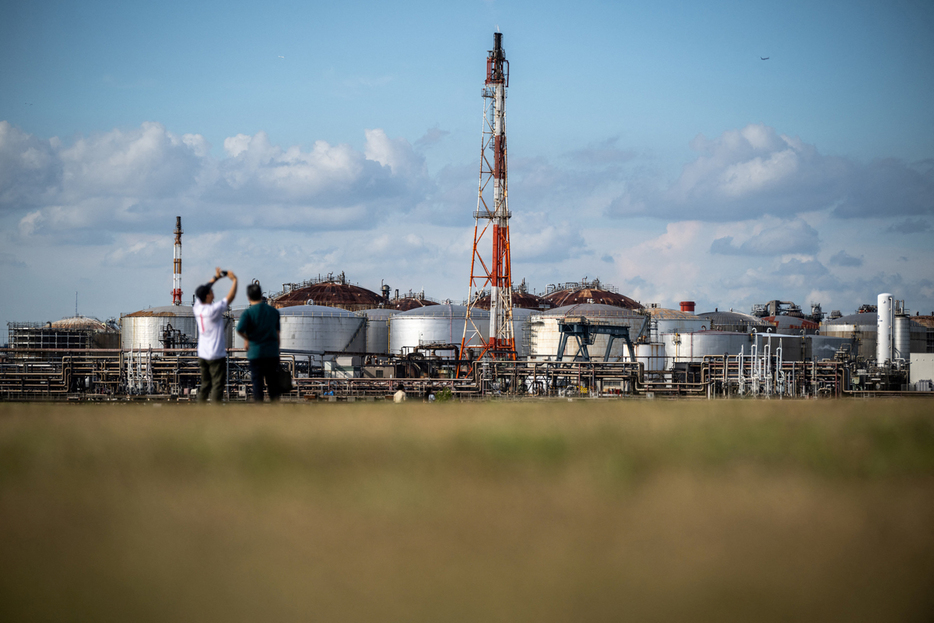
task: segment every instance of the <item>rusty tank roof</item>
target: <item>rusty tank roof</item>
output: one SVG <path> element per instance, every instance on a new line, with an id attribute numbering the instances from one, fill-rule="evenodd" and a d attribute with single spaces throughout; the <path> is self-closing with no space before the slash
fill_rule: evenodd
<path id="1" fill-rule="evenodd" d="M 286 284 L 291 287 L 270 299 L 269 303 L 274 307 L 281 308 L 310 304 L 321 306 L 345 309 L 351 311 L 357 311 L 374 308 L 384 304 L 385 300 L 379 295 L 365 288 L 347 283 L 342 280 L 333 280 L 302 284 Z"/>
<path id="2" fill-rule="evenodd" d="M 619 293 L 593 287 L 581 287 L 583 288 L 558 290 L 548 294 L 543 298 L 555 307 L 560 307 L 579 304 L 598 304 L 609 305 L 634 310 L 643 308 L 642 304 L 637 301 Z"/>
<path id="3" fill-rule="evenodd" d="M 527 292 L 516 289 L 512 291 L 512 303 L 514 308 L 541 310 L 551 309 L 557 306 L 553 302 L 543 297 Z M 486 310 L 490 310 L 490 295 L 487 293 L 476 301 L 475 307 Z"/>

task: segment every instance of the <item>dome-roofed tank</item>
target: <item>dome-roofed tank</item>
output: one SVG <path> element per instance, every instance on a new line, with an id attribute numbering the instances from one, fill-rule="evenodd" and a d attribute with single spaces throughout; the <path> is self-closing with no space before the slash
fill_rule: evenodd
<path id="1" fill-rule="evenodd" d="M 636 310 L 643 307 L 641 303 L 619 293 L 614 286 L 601 283 L 599 279 L 587 282 L 586 278 L 581 282 L 572 282 L 561 284 L 550 284 L 547 288 L 548 292 L 543 298 L 556 308 L 570 305 L 583 304 L 601 304 Z"/>
<path id="2" fill-rule="evenodd" d="M 644 330 L 648 329 L 648 317 L 637 311 L 617 306 L 590 303 L 565 306 L 542 312 L 530 318 L 531 332 L 530 358 L 544 360 L 554 360 L 557 356 L 561 333 L 559 327 L 559 321 L 582 318 L 595 325 L 625 326 L 629 328 L 630 341 L 635 342 Z M 592 360 L 603 361 L 609 336 L 598 333 L 593 344 L 587 346 Z M 610 360 L 628 359 L 628 351 L 623 340 L 615 339 L 610 355 Z M 563 360 L 573 360 L 578 350 L 577 339 L 568 337 Z"/>
<path id="3" fill-rule="evenodd" d="M 51 327 L 56 329 L 88 331 L 117 331 L 114 328 L 96 318 L 80 316 L 65 318 L 51 323 Z"/>
<path id="4" fill-rule="evenodd" d="M 697 315 L 710 321 L 710 330 L 715 331 L 747 333 L 754 329 L 758 330 L 766 330 L 772 327 L 769 323 L 762 319 L 749 314 L 731 311 L 720 311 L 715 309 L 713 312 L 706 312 Z"/>
<path id="5" fill-rule="evenodd" d="M 192 307 L 185 305 L 170 305 L 150 308 L 124 315 L 120 318 L 121 330 L 121 348 L 126 349 L 165 349 L 166 339 L 170 340 L 170 348 L 196 345 L 198 335 L 196 321 Z"/>
<path id="6" fill-rule="evenodd" d="M 386 302 L 385 307 L 404 312 L 414 309 L 438 305 L 439 303 L 426 297 L 424 291 L 416 292 L 410 290 L 407 293 L 400 295 L 398 288 L 395 292 L 395 296 Z M 384 288 L 384 291 L 388 290 Z"/>
<path id="7" fill-rule="evenodd" d="M 390 320 L 390 353 L 401 354 L 406 350 L 427 344 L 461 344 L 466 323 L 467 306 L 446 303 L 427 307 L 414 309 L 394 315 Z M 483 310 L 473 309 L 472 314 L 472 323 L 475 323 L 483 340 L 488 339 L 489 313 Z M 468 345 L 480 345 L 475 336 L 468 340 Z M 473 327 L 469 327 L 468 338 L 473 331 Z"/>
<path id="8" fill-rule="evenodd" d="M 350 311 L 338 308 L 315 305 L 299 305 L 280 309 L 281 340 L 279 348 L 283 351 L 295 351 L 328 356 L 332 356 L 342 353 L 363 353 L 366 348 L 366 318 Z"/>
<path id="9" fill-rule="evenodd" d="M 120 348 L 120 334 L 117 328 L 96 318 L 81 316 L 77 316 L 43 324 L 37 323 L 9 323 L 9 344 L 10 348 L 31 349 L 109 349 Z"/>
<path id="10" fill-rule="evenodd" d="M 378 294 L 362 287 L 348 283 L 343 272 L 336 276 L 330 274 L 326 277 L 306 281 L 300 284 L 283 284 L 283 290 L 271 296 L 268 304 L 280 309 L 292 306 L 311 305 L 339 308 L 351 311 L 357 311 L 379 307 L 385 300 Z"/>
<path id="11" fill-rule="evenodd" d="M 557 305 L 543 297 L 528 292 L 524 279 L 519 285 L 513 288 L 511 297 L 513 308 L 540 310 L 552 309 Z M 482 296 L 476 300 L 475 307 L 486 310 L 490 310 L 490 295 L 488 291 L 484 291 Z"/>
<path id="12" fill-rule="evenodd" d="M 390 338 L 390 319 L 401 311 L 395 309 L 379 308 L 374 309 L 369 309 L 356 312 L 359 315 L 367 318 L 366 341 L 366 354 L 388 355 L 390 351 L 389 336 Z"/>

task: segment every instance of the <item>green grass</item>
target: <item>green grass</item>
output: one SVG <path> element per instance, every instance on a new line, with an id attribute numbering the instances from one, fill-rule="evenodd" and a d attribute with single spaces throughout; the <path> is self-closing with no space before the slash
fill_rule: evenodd
<path id="1" fill-rule="evenodd" d="M 761 620 L 931 621 L 934 614 L 934 411 L 928 401 L 732 401 L 702 402 L 657 401 L 311 405 L 198 407 L 194 405 L 0 405 L 0 620 L 603 621 L 738 621 Z"/>

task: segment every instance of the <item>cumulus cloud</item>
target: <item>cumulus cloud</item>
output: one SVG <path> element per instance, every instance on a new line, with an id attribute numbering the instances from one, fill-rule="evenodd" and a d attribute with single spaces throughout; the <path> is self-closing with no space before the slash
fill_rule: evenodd
<path id="1" fill-rule="evenodd" d="M 802 219 L 796 219 L 791 221 L 783 221 L 776 225 L 766 227 L 737 246 L 732 236 L 722 237 L 714 240 L 709 251 L 714 254 L 731 255 L 772 256 L 790 254 L 815 254 L 819 248 L 819 236 L 817 231 Z"/>
<path id="2" fill-rule="evenodd" d="M 685 166 L 679 178 L 665 188 L 646 183 L 632 184 L 609 204 L 606 212 L 612 216 L 646 215 L 667 218 L 687 218 L 717 221 L 754 218 L 763 215 L 773 215 L 786 218 L 802 213 L 828 209 L 841 218 L 899 214 L 906 215 L 934 214 L 934 168 L 927 164 L 912 166 L 895 159 L 878 160 L 864 164 L 845 158 L 823 155 L 817 149 L 798 138 L 780 134 L 767 125 L 755 124 L 739 130 L 731 130 L 712 140 L 700 135 L 690 143 L 699 156 Z"/>
<path id="3" fill-rule="evenodd" d="M 23 132 L 6 121 L 0 121 L 0 210 L 4 211 L 28 208 L 44 204 L 59 192 L 62 184 L 63 169 L 61 160 L 57 156 L 54 141 L 44 141 Z"/>
<path id="4" fill-rule="evenodd" d="M 431 147 L 441 142 L 444 138 L 450 134 L 448 131 L 442 130 L 436 125 L 431 128 L 421 137 L 415 141 L 414 146 L 419 149 L 423 150 Z"/>
<path id="5" fill-rule="evenodd" d="M 569 152 L 566 156 L 572 161 L 580 164 L 593 165 L 608 165 L 617 164 L 633 160 L 636 156 L 635 152 L 619 148 L 617 145 L 619 141 L 619 137 L 615 136 L 582 149 Z"/>
<path id="6" fill-rule="evenodd" d="M 905 234 L 922 233 L 930 231 L 932 228 L 930 222 L 922 219 L 908 219 L 891 225 L 887 228 L 887 232 Z"/>
<path id="7" fill-rule="evenodd" d="M 832 265 L 844 267 L 858 267 L 864 264 L 862 256 L 858 257 L 851 256 L 843 250 L 841 250 L 830 258 L 829 263 Z"/>
<path id="8" fill-rule="evenodd" d="M 237 135 L 224 140 L 224 158 L 213 159 L 208 142 L 200 135 L 176 135 L 157 123 L 144 123 L 138 128 L 78 138 L 66 146 L 56 139 L 41 141 L 4 122 L 0 122 L 0 211 L 21 211 L 18 231 L 25 236 L 92 228 L 144 232 L 176 214 L 214 228 L 258 227 L 263 228 L 371 228 L 385 213 L 409 210 L 427 197 L 431 188 L 424 160 L 405 139 L 388 137 L 381 129 L 367 130 L 364 151 L 318 140 L 309 151 L 296 146 L 285 148 L 272 144 L 264 131 L 252 136 Z"/>

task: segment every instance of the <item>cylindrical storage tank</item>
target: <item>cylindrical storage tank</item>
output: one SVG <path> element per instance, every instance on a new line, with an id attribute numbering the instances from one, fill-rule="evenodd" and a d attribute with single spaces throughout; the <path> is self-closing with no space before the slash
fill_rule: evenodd
<path id="1" fill-rule="evenodd" d="M 245 307 L 231 308 L 228 312 L 230 319 L 230 335 L 228 341 L 228 347 L 235 350 L 229 356 L 241 358 L 246 358 L 246 352 L 235 352 L 239 349 L 245 349 L 245 344 L 243 338 L 239 336 L 236 331 L 236 327 L 243 312 L 246 308 Z"/>
<path id="2" fill-rule="evenodd" d="M 849 337 L 837 337 L 821 335 L 805 335 L 805 359 L 815 361 L 832 360 L 841 349 L 849 353 L 849 357 L 855 357 L 857 353 L 856 339 Z"/>
<path id="3" fill-rule="evenodd" d="M 823 321 L 820 330 L 821 335 L 831 337 L 853 338 L 857 341 L 858 356 L 865 359 L 874 359 L 876 355 L 877 312 L 864 312 Z"/>
<path id="4" fill-rule="evenodd" d="M 910 320 L 908 316 L 901 314 L 894 317 L 893 338 L 893 360 L 901 359 L 907 363 L 910 359 L 911 345 L 911 341 Z"/>
<path id="5" fill-rule="evenodd" d="M 735 356 L 740 354 L 751 355 L 752 334 L 741 332 L 709 331 L 691 333 L 679 333 L 665 334 L 661 336 L 666 358 L 666 369 L 671 369 L 673 363 L 690 362 L 701 362 L 705 356 Z"/>
<path id="6" fill-rule="evenodd" d="M 519 359 L 525 359 L 529 357 L 531 349 L 531 324 L 532 318 L 537 316 L 541 313 L 538 309 L 518 308 L 513 308 L 513 327 L 515 339 L 516 354 Z"/>
<path id="7" fill-rule="evenodd" d="M 331 359 L 341 353 L 364 353 L 366 346 L 366 318 L 357 315 L 353 312 L 339 308 L 313 305 L 298 305 L 279 309 L 281 329 L 281 338 L 280 349 L 284 352 L 310 353 L 323 355 L 324 359 Z"/>
<path id="8" fill-rule="evenodd" d="M 881 363 L 892 360 L 893 356 L 892 348 L 893 344 L 894 306 L 894 298 L 892 294 L 888 293 L 883 293 L 878 295 L 877 308 L 878 312 L 877 325 L 876 358 L 877 363 Z"/>
<path id="9" fill-rule="evenodd" d="M 643 364 L 643 369 L 648 372 L 655 372 L 665 370 L 665 345 L 662 343 L 639 343 L 634 345 L 636 360 Z"/>
<path id="10" fill-rule="evenodd" d="M 390 351 L 390 320 L 393 315 L 400 313 L 398 309 L 376 308 L 359 311 L 357 314 L 363 316 L 367 319 L 367 329 L 366 350 L 367 354 L 384 355 L 388 355 Z"/>
<path id="11" fill-rule="evenodd" d="M 680 301 L 680 307 L 681 311 L 690 313 L 694 313 L 695 309 L 695 301 Z"/>
<path id="12" fill-rule="evenodd" d="M 635 342 L 643 332 L 648 330 L 648 317 L 642 313 L 628 308 L 602 304 L 578 304 L 551 309 L 531 318 L 531 345 L 530 358 L 540 360 L 556 360 L 561 336 L 559 322 L 582 318 L 595 325 L 625 326 L 629 328 L 630 341 Z M 592 360 L 603 362 L 609 338 L 607 334 L 597 334 L 593 344 L 587 347 Z M 629 354 L 623 339 L 615 339 L 610 355 L 610 361 L 628 360 Z M 563 361 L 572 361 L 579 351 L 578 339 L 568 336 Z"/>
<path id="13" fill-rule="evenodd" d="M 170 325 L 174 329 L 189 337 L 192 343 L 196 343 L 198 336 L 196 320 L 190 305 L 155 307 L 121 316 L 121 348 L 126 349 L 163 349 L 162 341 L 165 329 Z"/>
<path id="14" fill-rule="evenodd" d="M 425 344 L 461 344 L 467 324 L 467 306 L 452 304 L 439 304 L 398 313 L 390 318 L 390 353 L 398 355 L 406 351 Z M 477 346 L 488 339 L 489 319 L 489 312 L 475 308 L 471 312 L 471 322 L 467 332 L 468 340 L 467 345 Z M 477 329 L 480 333 L 480 339 L 474 334 Z"/>
<path id="15" fill-rule="evenodd" d="M 761 357 L 765 355 L 767 345 L 770 351 L 770 356 L 774 357 L 778 357 L 778 349 L 781 348 L 781 355 L 782 361 L 804 361 L 803 335 L 794 335 L 771 333 L 764 333 L 760 332 L 752 334 L 757 348 L 757 354 Z"/>
<path id="16" fill-rule="evenodd" d="M 666 333 L 690 333 L 710 329 L 711 323 L 708 318 L 697 316 L 690 312 L 653 307 L 643 309 L 651 318 L 649 337 L 650 342 L 660 343 L 660 335 Z"/>

